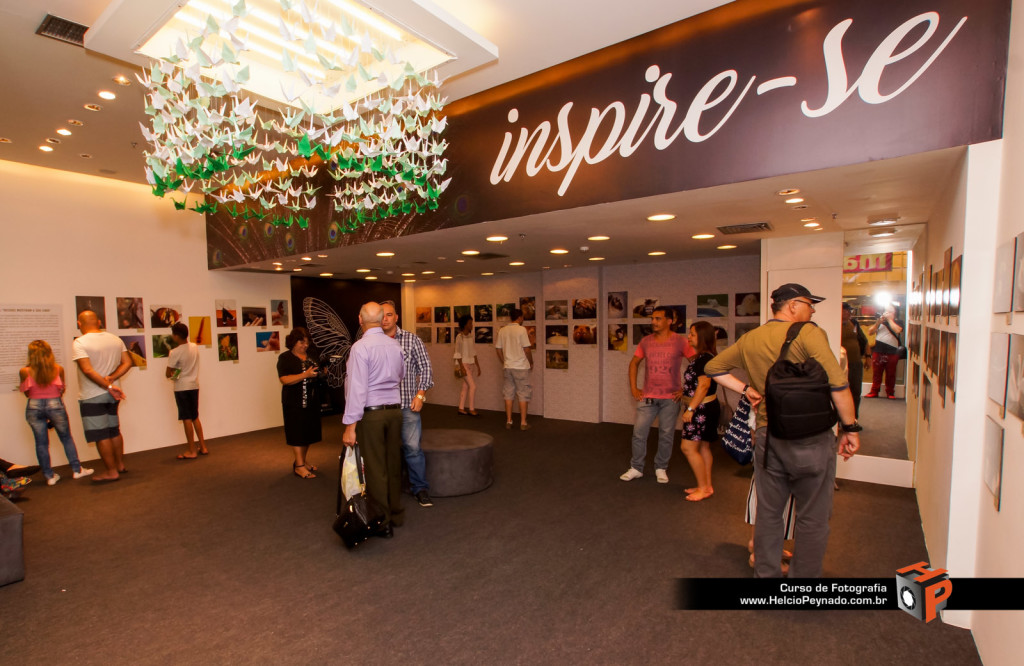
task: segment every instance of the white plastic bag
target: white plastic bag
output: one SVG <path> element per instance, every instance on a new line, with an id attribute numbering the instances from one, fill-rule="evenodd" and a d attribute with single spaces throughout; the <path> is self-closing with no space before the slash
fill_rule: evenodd
<path id="1" fill-rule="evenodd" d="M 358 466 L 360 461 L 356 455 L 354 447 L 346 447 L 346 452 L 342 467 L 341 478 L 341 490 L 345 501 L 362 492 L 362 486 L 359 480 L 359 473 Z"/>

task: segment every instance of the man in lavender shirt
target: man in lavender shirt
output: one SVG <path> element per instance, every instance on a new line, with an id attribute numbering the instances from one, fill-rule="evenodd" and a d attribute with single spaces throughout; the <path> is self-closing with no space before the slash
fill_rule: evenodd
<path id="1" fill-rule="evenodd" d="M 378 535 L 387 538 L 393 537 L 393 526 L 402 526 L 404 515 L 401 505 L 402 425 L 401 399 L 399 386 L 405 371 L 401 345 L 382 331 L 383 308 L 377 302 L 368 302 L 360 308 L 359 321 L 364 336 L 354 343 L 349 354 L 345 391 L 346 403 L 343 421 L 346 427 L 343 436 L 343 444 L 349 448 L 359 442 L 365 466 L 366 488 L 368 495 L 385 509 L 385 521 Z"/>

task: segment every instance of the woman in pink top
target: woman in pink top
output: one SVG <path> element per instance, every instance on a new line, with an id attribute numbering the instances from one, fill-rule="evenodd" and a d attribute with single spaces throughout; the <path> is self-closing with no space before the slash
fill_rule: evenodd
<path id="1" fill-rule="evenodd" d="M 81 467 L 74 441 L 70 432 L 68 417 L 62 398 L 66 386 L 64 382 L 64 369 L 56 362 L 50 345 L 44 340 L 35 340 L 28 345 L 28 365 L 20 370 L 20 389 L 28 398 L 26 418 L 34 433 L 37 458 L 49 485 L 55 485 L 61 477 L 52 470 L 49 452 L 49 441 L 48 428 L 50 424 L 56 430 L 76 479 L 91 475 L 94 470 Z"/>

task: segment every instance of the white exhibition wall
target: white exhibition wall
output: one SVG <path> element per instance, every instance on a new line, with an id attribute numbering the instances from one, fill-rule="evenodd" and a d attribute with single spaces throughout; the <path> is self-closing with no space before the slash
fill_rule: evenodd
<path id="1" fill-rule="evenodd" d="M 727 329 L 732 342 L 736 323 L 759 323 L 759 316 L 735 317 L 734 303 L 735 293 L 759 292 L 760 257 L 755 255 L 692 261 L 662 262 L 628 266 L 591 266 L 518 274 L 505 274 L 451 282 L 404 286 L 403 293 L 403 328 L 415 330 L 415 308 L 519 302 L 520 297 L 534 296 L 537 308 L 537 321 L 524 324 L 538 326 L 534 376 L 534 396 L 528 411 L 545 417 L 590 422 L 633 423 L 635 406 L 628 388 L 628 365 L 636 346 L 633 325 L 649 323 L 649 318 L 633 318 L 629 312 L 638 300 L 657 299 L 663 305 L 685 305 L 688 322 L 697 317 L 697 296 L 703 294 L 727 294 L 730 316 L 708 320 Z M 428 399 L 434 404 L 457 405 L 460 387 L 452 372 L 453 345 L 432 343 L 428 347 L 435 374 L 435 386 Z M 491 410 L 504 410 L 501 392 L 501 371 L 493 345 L 477 344 L 481 368 L 476 407 Z M 610 324 L 628 324 L 628 345 L 625 351 L 608 350 L 608 329 Z M 569 341 L 566 346 L 550 346 L 545 343 L 544 325 L 568 325 Z M 608 292 L 628 292 L 627 310 L 624 317 L 608 318 Z M 572 316 L 573 299 L 597 299 L 597 318 L 576 319 Z M 568 301 L 569 320 L 544 320 L 545 301 Z M 544 362 L 546 350 L 568 350 L 569 369 L 547 369 Z M 572 337 L 576 325 L 597 327 L 597 344 L 577 344 Z"/>
<path id="2" fill-rule="evenodd" d="M 0 195 L 4 224 L 4 242 L 0 247 L 0 265 L 5 266 L 0 298 L 2 304 L 60 304 L 62 311 L 65 359 L 70 359 L 70 346 L 76 332 L 75 296 L 105 296 L 107 320 L 113 321 L 116 297 L 141 297 L 147 310 L 151 304 L 181 304 L 185 316 L 213 316 L 215 299 L 235 299 L 238 306 L 270 306 L 270 299 L 290 299 L 288 277 L 207 271 L 204 217 L 191 211 L 175 211 L 169 200 L 154 197 L 147 186 L 0 161 Z M 238 327 L 240 362 L 219 362 L 215 346 L 201 349 L 200 414 L 208 438 L 272 427 L 282 423 L 275 353 L 256 353 L 255 330 L 274 330 Z M 163 331 L 145 327 L 148 370 L 132 369 L 121 383 L 128 397 L 119 410 L 127 452 L 165 447 L 184 442 L 184 433 L 177 419 L 170 381 L 165 378 L 166 359 L 152 359 L 151 335 Z M 26 398 L 9 385 L 0 400 L 2 422 L 8 424 L 7 436 L 0 440 L 0 457 L 26 465 L 35 461 L 34 439 L 24 417 Z M 67 406 L 80 457 L 84 460 L 97 458 L 95 447 L 84 442 L 77 405 L 78 385 L 74 365 L 67 360 Z M 51 456 L 55 465 L 67 463 L 55 434 L 51 439 Z M 110 330 L 117 335 L 137 334 L 136 330 Z"/>

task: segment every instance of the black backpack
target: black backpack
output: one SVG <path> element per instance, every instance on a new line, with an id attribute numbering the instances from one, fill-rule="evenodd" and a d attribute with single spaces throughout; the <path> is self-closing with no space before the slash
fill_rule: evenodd
<path id="1" fill-rule="evenodd" d="M 798 363 L 784 359 L 790 346 L 807 322 L 795 322 L 790 327 L 778 358 L 769 370 L 765 382 L 765 395 L 769 435 L 775 438 L 789 440 L 813 436 L 830 429 L 837 423 L 838 418 L 832 399 L 832 392 L 827 373 L 818 361 L 812 358 Z"/>

